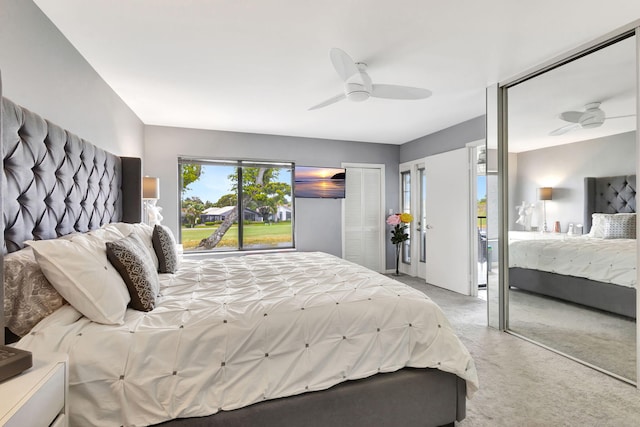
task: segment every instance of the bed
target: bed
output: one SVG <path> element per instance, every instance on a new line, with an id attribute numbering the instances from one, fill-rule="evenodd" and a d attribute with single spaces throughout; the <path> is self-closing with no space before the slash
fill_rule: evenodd
<path id="1" fill-rule="evenodd" d="M 540 239 L 509 242 L 509 281 L 510 287 L 545 295 L 631 318 L 636 318 L 636 232 L 635 175 L 607 177 L 585 177 L 585 206 L 584 229 L 591 231 L 585 236 L 569 236 L 563 239 Z"/>
<path id="2" fill-rule="evenodd" d="M 4 282 L 7 325 L 22 338 L 14 344 L 37 355 L 59 350 L 70 355 L 69 411 L 71 425 L 125 425 L 290 426 L 427 426 L 452 425 L 465 417 L 466 400 L 479 386 L 474 363 L 438 306 L 425 295 L 386 276 L 324 253 L 284 252 L 203 260 L 178 259 L 169 230 L 140 224 L 140 159 L 120 158 L 101 150 L 3 97 L 2 119 L 4 251 Z M 27 306 L 37 306 L 23 324 L 12 319 Z M 34 286 L 50 281 L 47 293 Z M 27 301 L 17 304 L 18 294 Z M 39 307 L 33 300 L 42 296 Z"/>

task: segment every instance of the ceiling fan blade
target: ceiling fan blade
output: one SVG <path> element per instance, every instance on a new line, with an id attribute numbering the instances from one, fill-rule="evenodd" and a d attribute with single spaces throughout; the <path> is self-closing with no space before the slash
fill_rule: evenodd
<path id="1" fill-rule="evenodd" d="M 566 125 L 555 130 L 549 133 L 550 136 L 557 136 L 562 135 L 566 133 L 575 129 L 579 129 L 580 127 L 579 123 L 576 123 L 572 124 Z"/>
<path id="2" fill-rule="evenodd" d="M 342 80 L 346 82 L 349 78 L 359 73 L 358 69 L 351 57 L 345 52 L 338 48 L 332 48 L 330 51 L 330 57 L 333 65 L 336 71 Z"/>
<path id="3" fill-rule="evenodd" d="M 565 121 L 573 123 L 578 123 L 584 112 L 572 111 L 568 111 L 560 114 L 559 118 Z"/>
<path id="4" fill-rule="evenodd" d="M 429 97 L 433 94 L 430 90 L 419 88 L 404 86 L 381 84 L 373 84 L 372 89 L 371 96 L 379 98 L 393 99 L 412 100 L 424 99 Z"/>
<path id="5" fill-rule="evenodd" d="M 630 114 L 632 115 L 625 115 L 617 116 L 605 117 L 605 120 L 616 119 L 622 118 L 635 117 L 635 114 Z"/>
<path id="6" fill-rule="evenodd" d="M 337 95 L 318 104 L 308 109 L 308 111 L 319 109 L 327 106 L 340 101 L 346 98 L 346 94 L 342 93 L 338 95 Z"/>

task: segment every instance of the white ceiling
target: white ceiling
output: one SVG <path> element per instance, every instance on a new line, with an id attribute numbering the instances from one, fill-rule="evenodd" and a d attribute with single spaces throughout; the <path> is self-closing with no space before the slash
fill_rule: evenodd
<path id="1" fill-rule="evenodd" d="M 640 0 L 610 0 L 605 3 L 592 0 L 540 0 L 533 2 L 506 0 L 460 0 L 456 1 L 412 0 L 389 1 L 385 0 L 233 0 L 33 0 L 145 124 L 397 144 L 401 144 L 485 114 L 485 87 L 520 73 L 536 65 L 640 18 Z M 329 60 L 329 48 L 341 47 L 357 61 L 366 62 L 373 82 L 429 88 L 434 93 L 430 99 L 411 101 L 372 99 L 359 103 L 344 101 L 313 112 L 306 109 L 340 92 L 342 85 Z M 543 110 L 553 116 L 566 109 L 578 109 L 580 105 L 557 105 L 559 111 Z"/>

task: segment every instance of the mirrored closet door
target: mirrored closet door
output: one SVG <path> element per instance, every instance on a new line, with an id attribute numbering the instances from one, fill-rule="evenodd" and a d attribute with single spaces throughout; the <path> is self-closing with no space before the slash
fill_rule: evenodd
<path id="1" fill-rule="evenodd" d="M 634 34 L 628 34 L 558 66 L 506 87 L 506 145 L 508 164 L 505 219 L 508 223 L 508 282 L 505 286 L 508 303 L 507 330 L 631 382 L 636 382 L 636 219 L 635 215 L 636 163 L 636 42 Z"/>

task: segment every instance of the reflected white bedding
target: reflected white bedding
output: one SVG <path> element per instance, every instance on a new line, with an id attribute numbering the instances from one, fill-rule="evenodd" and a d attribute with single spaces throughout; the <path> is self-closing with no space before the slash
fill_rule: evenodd
<path id="1" fill-rule="evenodd" d="M 525 240 L 512 241 L 509 245 L 509 266 L 545 271 L 560 274 L 586 278 L 591 280 L 635 288 L 636 282 L 636 239 L 605 239 L 585 236 L 573 237 L 562 240 L 553 239 Z"/>
<path id="2" fill-rule="evenodd" d="M 161 291 L 156 308 L 146 313 L 128 309 L 124 326 L 110 326 L 91 322 L 67 304 L 42 321 L 17 346 L 35 352 L 68 352 L 70 359 L 70 425 L 146 425 L 180 417 L 201 416 L 245 406 L 260 401 L 328 388 L 341 382 L 408 367 L 431 367 L 456 374 L 467 381 L 468 395 L 472 395 L 478 384 L 474 363 L 467 350 L 458 339 L 439 307 L 422 293 L 378 273 L 323 253 L 284 253 L 191 261 L 186 259 L 176 274 L 161 275 Z"/>

